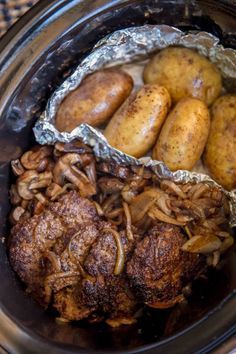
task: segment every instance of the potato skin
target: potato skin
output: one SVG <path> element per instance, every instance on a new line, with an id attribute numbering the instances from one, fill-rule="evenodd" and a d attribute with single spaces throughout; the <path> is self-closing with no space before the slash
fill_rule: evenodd
<path id="1" fill-rule="evenodd" d="M 106 128 L 104 134 L 110 144 L 114 147 L 126 153 L 135 157 L 140 157 L 146 154 L 154 144 L 158 134 L 170 107 L 171 101 L 168 91 L 164 87 L 157 85 L 144 85 L 137 93 L 131 96 L 127 100 L 117 113 L 113 117 Z"/>
<path id="2" fill-rule="evenodd" d="M 60 106 L 56 118 L 56 126 L 58 130 L 63 131 L 70 132 L 82 123 L 86 123 L 94 126 L 98 126 L 107 121 L 121 105 L 129 95 L 133 87 L 133 80 L 128 74 L 120 70 L 114 69 L 105 69 L 96 72 L 86 77 L 78 88 L 70 93 L 63 101 Z"/>
<path id="3" fill-rule="evenodd" d="M 174 108 L 169 114 L 163 126 L 156 144 L 153 150 L 153 158 L 157 160 L 161 160 L 173 171 L 181 169 L 191 170 L 201 156 L 205 146 L 209 132 L 210 126 L 210 115 L 207 106 L 201 101 L 194 98 L 184 98 L 178 102 Z"/>
<path id="4" fill-rule="evenodd" d="M 229 190 L 236 188 L 236 95 L 230 95 L 229 94 L 218 98 L 212 107 L 212 119 L 210 132 L 204 156 L 204 161 L 212 177 L 225 188 Z"/>
<path id="5" fill-rule="evenodd" d="M 154 83 L 165 86 L 171 95 L 171 100 L 175 103 L 184 97 L 193 97 L 204 101 L 207 105 L 211 105 L 214 100 L 220 95 L 222 87 L 221 79 L 221 75 L 216 66 L 205 57 L 190 49 L 178 47 L 171 47 L 163 50 L 156 54 L 147 64 L 144 70 L 144 83 Z"/>

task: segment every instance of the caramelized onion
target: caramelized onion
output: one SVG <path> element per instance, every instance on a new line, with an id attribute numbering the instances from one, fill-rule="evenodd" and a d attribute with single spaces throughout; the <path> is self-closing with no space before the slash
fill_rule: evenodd
<path id="1" fill-rule="evenodd" d="M 106 199 L 102 205 L 102 210 L 103 208 L 104 213 L 109 212 L 112 208 L 113 210 L 114 205 L 117 201 L 118 197 L 119 199 L 119 194 L 113 194 L 111 195 Z"/>
<path id="2" fill-rule="evenodd" d="M 193 237 L 192 236 L 191 232 L 188 226 L 186 226 L 188 225 L 184 226 L 184 229 L 189 238 Z"/>
<path id="3" fill-rule="evenodd" d="M 72 243 L 79 235 L 80 237 L 81 232 L 79 231 L 73 235 L 70 240 L 65 250 L 69 251 L 68 252 L 69 257 L 73 263 L 74 262 L 76 263 L 79 261 L 76 259 L 77 258 L 73 256 L 73 253 L 71 247 L 72 247 Z"/>
<path id="4" fill-rule="evenodd" d="M 71 321 L 62 317 L 56 317 L 55 319 L 58 324 L 63 324 L 68 323 Z"/>
<path id="5" fill-rule="evenodd" d="M 159 190 L 154 188 L 151 188 L 136 196 L 132 201 L 130 205 L 130 212 L 132 221 L 134 224 L 140 221 L 154 204 L 161 194 Z"/>
<path id="6" fill-rule="evenodd" d="M 70 271 L 66 272 L 60 272 L 54 273 L 50 275 L 45 278 L 45 283 L 48 284 L 52 282 L 53 283 L 57 280 L 59 279 L 71 277 L 75 277 L 76 275 L 76 277 L 80 276 L 80 272 L 76 271 Z"/>
<path id="7" fill-rule="evenodd" d="M 117 318 L 111 319 L 111 318 L 106 320 L 106 323 L 110 326 L 114 328 L 116 328 L 122 325 L 130 325 L 137 322 L 137 320 L 133 317 L 120 317 L 122 318 Z"/>
<path id="8" fill-rule="evenodd" d="M 96 282 L 96 278 L 95 278 L 87 273 L 85 271 L 80 262 L 78 262 L 77 265 L 81 275 L 85 280 L 88 280 L 92 282 Z"/>
<path id="9" fill-rule="evenodd" d="M 111 219 L 107 218 L 107 219 L 111 224 L 116 225 L 121 225 L 123 222 L 123 216 L 121 212 L 120 214 L 119 214 L 117 219 Z"/>
<path id="10" fill-rule="evenodd" d="M 74 271 L 70 271 L 68 272 L 62 272 L 54 273 L 46 277 L 44 281 L 45 303 L 46 301 L 47 305 L 50 301 L 50 300 L 52 293 L 52 284 L 49 283 L 54 283 L 59 279 L 67 278 L 72 277 L 76 277 L 80 276 L 80 272 Z M 68 286 L 67 285 L 66 283 L 64 287 Z"/>
<path id="11" fill-rule="evenodd" d="M 160 209 L 166 214 L 170 216 L 171 214 L 171 210 L 168 206 L 167 199 L 168 201 L 168 195 L 166 193 L 162 193 L 158 199 L 157 198 L 156 204 L 159 208 Z"/>
<path id="12" fill-rule="evenodd" d="M 221 245 L 221 241 L 220 240 L 217 236 L 210 234 L 202 236 L 203 235 L 195 235 L 191 238 L 182 246 L 182 250 L 185 251 L 193 253 L 200 253 L 204 254 L 211 253 L 215 251 L 220 249 Z"/>
<path id="13" fill-rule="evenodd" d="M 188 216 L 186 215 L 176 214 L 176 220 L 180 222 L 186 223 L 191 221 L 192 219 L 193 221 L 193 217 Z"/>
<path id="14" fill-rule="evenodd" d="M 125 261 L 125 257 L 124 248 L 121 239 L 120 234 L 116 231 L 110 228 L 105 228 L 101 231 L 104 233 L 111 233 L 114 238 L 116 242 L 117 250 L 117 255 L 116 262 L 114 270 L 114 274 L 117 275 L 119 275 L 123 270 Z"/>
<path id="15" fill-rule="evenodd" d="M 215 234 L 220 237 L 225 239 L 226 238 L 230 238 L 231 236 L 229 232 L 221 231 L 216 231 Z"/>
<path id="16" fill-rule="evenodd" d="M 215 267 L 216 267 L 220 260 L 220 252 L 219 251 L 215 251 L 214 253 L 213 251 L 213 257 L 212 266 Z"/>
<path id="17" fill-rule="evenodd" d="M 93 201 L 93 203 L 96 208 L 97 212 L 99 216 L 103 216 L 104 214 L 103 210 L 99 203 L 98 203 L 95 201 Z"/>
<path id="18" fill-rule="evenodd" d="M 164 190 L 167 188 L 173 192 L 178 196 L 183 199 L 185 199 L 187 198 L 187 194 L 183 192 L 181 188 L 173 182 L 168 180 L 165 180 L 161 182 L 161 189 L 165 189 Z"/>
<path id="19" fill-rule="evenodd" d="M 61 268 L 60 258 L 58 258 L 54 252 L 50 251 L 46 251 L 44 255 L 44 258 L 47 258 L 51 263 L 53 267 L 53 268 L 56 272 L 60 272 Z"/>
<path id="20" fill-rule="evenodd" d="M 117 208 L 110 212 L 105 214 L 106 217 L 110 219 L 116 218 L 117 217 L 121 214 L 123 213 L 123 208 Z"/>
<path id="21" fill-rule="evenodd" d="M 209 186 L 205 184 L 198 184 L 197 187 L 198 187 L 192 195 L 192 200 L 194 200 L 198 199 L 203 196 L 205 192 L 209 190 Z"/>
<path id="22" fill-rule="evenodd" d="M 129 207 L 127 203 L 123 202 L 123 207 L 126 219 L 126 229 L 127 237 L 129 241 L 133 241 L 134 239 L 132 231 L 131 215 L 130 212 Z"/>
<path id="23" fill-rule="evenodd" d="M 158 219 L 158 220 L 163 222 L 172 224 L 177 225 L 184 225 L 187 223 L 185 222 L 177 221 L 177 220 L 169 216 L 168 216 L 159 210 L 157 207 L 153 206 L 148 213 L 149 216 L 153 219 Z"/>
<path id="24" fill-rule="evenodd" d="M 221 245 L 220 250 L 219 250 L 221 254 L 227 251 L 234 243 L 234 238 L 230 236 L 230 237 L 225 238 L 222 242 Z"/>

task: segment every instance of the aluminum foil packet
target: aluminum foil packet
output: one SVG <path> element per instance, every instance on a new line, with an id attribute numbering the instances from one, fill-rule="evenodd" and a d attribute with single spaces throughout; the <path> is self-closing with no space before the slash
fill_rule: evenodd
<path id="1" fill-rule="evenodd" d="M 54 125 L 56 113 L 59 106 L 68 93 L 76 89 L 80 84 L 84 77 L 101 68 L 122 65 L 122 69 L 128 72 L 134 79 L 135 88 L 142 86 L 141 72 L 146 61 L 150 54 L 156 51 L 172 45 L 188 47 L 196 50 L 210 59 L 220 70 L 224 81 L 224 88 L 236 90 L 236 51 L 219 45 L 219 39 L 209 33 L 192 31 L 185 33 L 176 28 L 165 25 L 147 25 L 143 26 L 128 28 L 114 32 L 101 40 L 96 44 L 91 53 L 79 65 L 71 76 L 65 80 L 61 86 L 54 92 L 48 102 L 46 109 L 37 122 L 34 128 L 34 132 L 37 142 L 41 144 L 55 144 L 55 142 L 68 142 L 77 138 L 93 148 L 96 158 L 106 161 L 111 161 L 125 165 L 143 165 L 150 168 L 160 179 L 169 179 L 179 183 L 184 183 L 191 182 L 195 183 L 202 182 L 216 186 L 223 191 L 229 200 L 230 208 L 230 226 L 236 227 L 236 190 L 230 192 L 226 191 L 206 174 L 181 170 L 175 172 L 171 172 L 162 161 L 153 161 L 150 157 L 145 157 L 137 159 L 111 147 L 101 132 L 86 124 L 83 124 L 74 129 L 71 133 L 63 132 L 59 132 Z"/>

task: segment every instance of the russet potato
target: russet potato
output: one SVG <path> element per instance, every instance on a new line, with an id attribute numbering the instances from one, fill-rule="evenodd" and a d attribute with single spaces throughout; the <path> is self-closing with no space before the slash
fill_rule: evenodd
<path id="1" fill-rule="evenodd" d="M 171 101 L 168 91 L 164 87 L 157 85 L 145 85 L 135 94 L 130 96 L 120 109 L 116 113 L 110 121 L 105 130 L 104 134 L 110 144 L 114 147 L 126 153 L 135 157 L 140 157 L 146 154 L 153 146 L 170 107 Z"/>
<path id="2" fill-rule="evenodd" d="M 193 98 L 185 98 L 180 100 L 169 114 L 162 128 L 156 144 L 153 150 L 153 158 L 162 161 L 173 171 L 181 169 L 191 170 L 200 158 L 203 152 L 209 132 L 210 124 L 210 115 L 207 106 L 200 100 Z"/>
<path id="3" fill-rule="evenodd" d="M 207 166 L 211 176 L 220 184 L 225 188 L 229 190 L 236 188 L 236 95 L 232 95 L 228 94 L 218 98 L 212 107 L 212 123 L 204 157 L 205 164 Z"/>
<path id="4" fill-rule="evenodd" d="M 193 97 L 204 101 L 207 105 L 211 105 L 216 98 L 220 95 L 222 87 L 221 79 L 221 75 L 216 66 L 205 57 L 190 49 L 179 47 L 169 47 L 156 54 L 147 64 L 144 70 L 144 83 L 155 83 L 164 86 L 169 92 L 174 103 L 185 97 Z"/>
<path id="5" fill-rule="evenodd" d="M 117 69 L 105 69 L 96 72 L 86 77 L 78 88 L 70 93 L 68 95 L 62 102 L 58 110 L 56 117 L 56 126 L 59 131 L 63 131 L 70 132 L 82 123 L 86 123 L 95 127 L 107 122 L 129 95 L 133 87 L 133 79 L 126 73 Z"/>

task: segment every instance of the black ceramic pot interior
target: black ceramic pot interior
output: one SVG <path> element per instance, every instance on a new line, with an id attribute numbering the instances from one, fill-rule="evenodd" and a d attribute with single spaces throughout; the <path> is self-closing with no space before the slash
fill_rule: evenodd
<path id="1" fill-rule="evenodd" d="M 212 33 L 219 37 L 223 45 L 230 47 L 235 47 L 235 38 L 233 34 L 236 29 L 236 22 L 235 18 L 236 6 L 231 6 L 224 2 L 210 1 L 178 1 L 132 0 L 130 1 L 110 1 L 108 7 L 95 16 L 89 16 L 95 6 L 103 6 L 107 1 L 66 1 L 55 12 L 55 20 L 48 24 L 45 19 L 44 29 L 49 37 L 49 43 L 42 45 L 41 52 L 33 62 L 31 57 L 24 56 L 24 49 L 20 52 L 23 60 L 15 69 L 16 73 L 20 66 L 27 66 L 27 60 L 30 64 L 21 77 L 16 80 L 14 70 L 2 83 L 1 91 L 6 93 L 9 80 L 15 80 L 15 85 L 10 97 L 5 99 L 0 122 L 0 190 L 1 206 L 0 210 L 1 228 L 0 234 L 7 237 L 8 233 L 7 215 L 9 211 L 8 190 L 12 177 L 9 167 L 10 160 L 16 158 L 35 141 L 31 130 L 35 120 L 44 109 L 47 100 L 54 89 L 69 75 L 84 56 L 88 54 L 94 44 L 105 35 L 115 30 L 130 26 L 146 24 L 166 24 L 176 26 L 184 30 L 204 30 Z M 136 325 L 123 327 L 114 330 L 104 325 L 86 325 L 86 323 L 76 323 L 61 325 L 54 321 L 52 313 L 43 311 L 37 304 L 24 293 L 24 287 L 9 266 L 6 251 L 6 245 L 0 242 L 0 278 L 1 284 L 0 299 L 3 310 L 12 320 L 29 332 L 41 336 L 44 341 L 50 341 L 63 344 L 64 348 L 89 351 L 96 350 L 103 352 L 111 350 L 130 350 L 135 353 L 142 346 L 153 344 L 171 336 L 186 328 L 205 316 L 207 321 L 208 313 L 219 305 L 236 287 L 236 255 L 233 251 L 221 270 L 209 272 L 209 281 L 202 279 L 194 284 L 194 291 L 188 304 L 176 306 L 174 309 L 158 311 L 145 309 L 142 317 Z M 32 57 L 37 43 L 34 37 L 32 41 Z M 71 3 L 69 10 L 65 10 L 66 3 Z M 199 345 L 192 348 L 199 350 L 204 341 Z M 175 352 L 185 352 L 184 346 Z M 57 38 L 53 37 L 53 27 L 57 34 Z M 87 14 L 88 19 L 84 22 L 83 17 Z M 66 32 L 63 27 L 68 20 Z M 77 18 L 79 12 L 81 16 Z M 32 32 L 36 30 L 32 27 Z"/>

